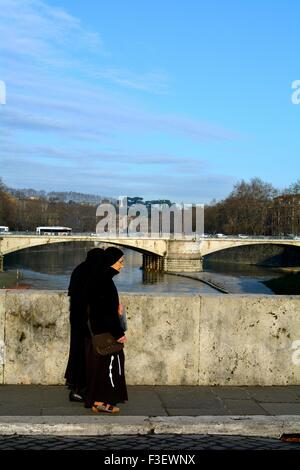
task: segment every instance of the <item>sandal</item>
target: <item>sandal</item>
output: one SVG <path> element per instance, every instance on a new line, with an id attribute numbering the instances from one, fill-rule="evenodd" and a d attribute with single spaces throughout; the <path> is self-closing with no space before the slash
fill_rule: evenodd
<path id="1" fill-rule="evenodd" d="M 121 410 L 118 407 L 111 405 L 107 403 L 101 402 L 94 402 L 94 404 L 92 407 L 92 411 L 97 413 L 101 412 L 112 413 L 117 413 Z"/>

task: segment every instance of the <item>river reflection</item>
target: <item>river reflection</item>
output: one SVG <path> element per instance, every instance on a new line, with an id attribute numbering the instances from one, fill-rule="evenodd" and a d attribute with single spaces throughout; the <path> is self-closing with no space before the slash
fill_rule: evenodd
<path id="1" fill-rule="evenodd" d="M 6 255 L 4 259 L 4 266 L 5 272 L 0 274 L 0 288 L 13 288 L 19 285 L 36 289 L 58 289 L 67 290 L 71 273 L 74 268 L 86 258 L 86 252 L 96 246 L 92 243 L 69 242 L 64 244 L 61 243 L 27 249 Z M 113 279 L 121 292 L 158 292 L 176 294 L 184 294 L 216 292 L 212 288 L 198 281 L 162 273 L 146 273 L 141 269 L 142 261 L 142 254 L 129 249 L 123 249 L 125 256 L 125 266 L 118 276 Z"/>

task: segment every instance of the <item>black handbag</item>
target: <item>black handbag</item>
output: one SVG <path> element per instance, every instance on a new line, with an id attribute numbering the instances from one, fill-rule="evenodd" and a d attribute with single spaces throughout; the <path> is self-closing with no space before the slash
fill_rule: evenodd
<path id="1" fill-rule="evenodd" d="M 102 356 L 108 355 L 120 352 L 124 348 L 124 344 L 119 342 L 113 337 L 111 333 L 107 332 L 98 334 L 93 334 L 91 327 L 90 320 L 90 308 L 88 304 L 87 308 L 88 322 L 88 327 L 91 334 L 93 348 L 94 352 Z"/>
<path id="2" fill-rule="evenodd" d="M 103 356 L 112 354 L 120 352 L 124 347 L 124 343 L 120 343 L 108 332 L 104 333 L 98 334 L 92 336 L 92 342 L 94 351 L 98 354 Z"/>

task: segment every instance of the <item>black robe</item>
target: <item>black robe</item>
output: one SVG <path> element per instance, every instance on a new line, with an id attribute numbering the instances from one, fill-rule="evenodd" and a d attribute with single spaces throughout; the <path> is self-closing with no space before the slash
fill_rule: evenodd
<path id="1" fill-rule="evenodd" d="M 84 287 L 87 281 L 88 271 L 88 266 L 86 261 L 84 261 L 73 270 L 71 277 L 68 292 L 70 299 L 70 346 L 68 362 L 65 374 L 66 384 L 75 392 L 83 396 L 84 396 L 86 387 L 86 362 L 85 339 L 90 338 L 90 334 L 87 323 L 87 301 Z"/>
<path id="2" fill-rule="evenodd" d="M 117 289 L 112 278 L 120 272 L 111 267 L 105 267 L 101 273 L 98 276 L 94 276 L 87 288 L 87 299 L 89 306 L 89 312 L 91 328 L 94 334 L 109 332 L 117 339 L 124 336 L 124 331 L 121 326 L 118 313 L 119 299 Z"/>
<path id="3" fill-rule="evenodd" d="M 128 400 L 124 366 L 125 366 L 125 357 L 123 351 L 105 356 L 101 356 L 94 352 L 90 339 L 86 340 L 87 376 L 87 388 L 85 398 L 85 407 L 91 407 L 95 401 L 97 401 L 114 404 Z M 90 323 L 93 334 L 109 332 L 117 339 L 124 335 L 124 331 L 121 326 L 118 313 L 119 298 L 117 290 L 112 278 L 119 272 L 111 267 L 106 267 L 99 276 L 96 276 L 90 283 L 87 290 L 87 294 L 89 306 L 89 311 Z"/>

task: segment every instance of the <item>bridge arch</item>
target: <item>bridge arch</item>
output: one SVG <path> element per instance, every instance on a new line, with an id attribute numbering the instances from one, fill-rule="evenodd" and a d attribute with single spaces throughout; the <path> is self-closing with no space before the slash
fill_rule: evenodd
<path id="1" fill-rule="evenodd" d="M 212 263 L 219 262 L 229 264 L 252 265 L 270 267 L 296 267 L 300 267 L 300 247 L 288 241 L 288 240 L 284 243 L 269 243 L 267 240 L 262 243 L 254 243 L 244 244 L 239 243 L 229 247 L 223 247 L 213 251 L 204 256 L 204 263 Z"/>
<path id="2" fill-rule="evenodd" d="M 220 244 L 216 238 L 215 240 L 212 241 L 205 244 L 205 241 L 201 247 L 201 251 L 202 257 L 219 251 L 223 251 L 240 247 L 252 246 L 265 245 L 288 246 L 293 247 L 300 247 L 300 240 L 295 242 L 294 240 L 269 240 L 265 239 L 259 240 L 223 240 Z"/>
<path id="3" fill-rule="evenodd" d="M 111 245 L 116 245 L 122 247 L 131 249 L 140 253 L 143 255 L 143 265 L 144 269 L 155 270 L 163 270 L 163 258 L 167 251 L 167 244 L 166 240 L 149 238 L 150 239 L 140 238 L 134 238 L 126 237 L 115 239 L 98 237 L 89 235 L 89 236 L 80 235 L 58 236 L 23 235 L 22 235 L 4 236 L 0 238 L 0 272 L 3 271 L 3 259 L 4 255 L 21 250 L 45 245 L 59 243 L 82 242 L 93 242 L 97 244 L 107 243 Z"/>
<path id="4" fill-rule="evenodd" d="M 165 240 L 148 238 L 150 239 L 141 238 L 141 239 L 127 237 L 115 239 L 95 237 L 95 236 L 34 236 L 18 236 L 2 237 L 0 244 L 0 253 L 3 255 L 24 249 L 49 244 L 75 242 L 83 242 L 108 243 L 108 244 L 121 246 L 125 248 L 129 248 L 144 254 L 164 256 L 166 253 L 167 248 Z"/>

